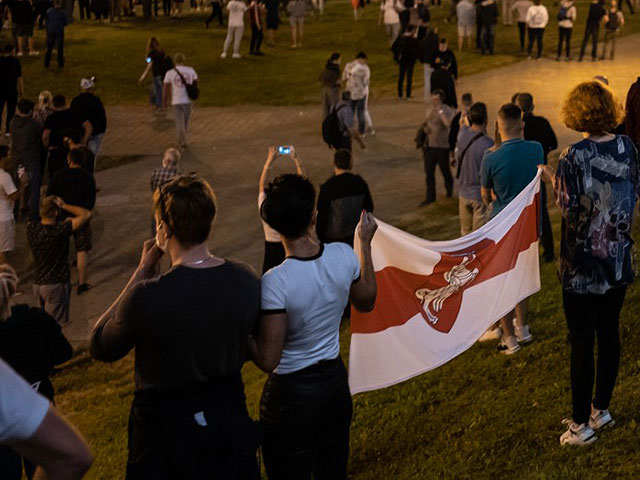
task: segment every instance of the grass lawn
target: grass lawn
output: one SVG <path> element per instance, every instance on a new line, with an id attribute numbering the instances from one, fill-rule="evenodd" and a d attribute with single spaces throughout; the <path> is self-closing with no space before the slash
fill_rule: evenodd
<path id="1" fill-rule="evenodd" d="M 379 11 L 376 2 L 366 7 L 363 18 L 356 23 L 348 3 L 330 1 L 324 16 L 319 20 L 308 17 L 305 26 L 304 49 L 291 50 L 288 20 L 284 17 L 279 29 L 276 48 L 265 47 L 266 57 L 248 56 L 250 29 L 246 27 L 241 50 L 244 58 L 237 60 L 219 58 L 226 31 L 212 24 L 208 31 L 204 27 L 205 13 L 189 14 L 182 20 L 157 19 L 146 23 L 141 18 L 114 24 L 97 24 L 93 21 L 75 23 L 67 29 L 65 44 L 67 63 L 63 71 L 58 70 L 54 62 L 48 71 L 42 67 L 42 58 L 22 57 L 27 97 L 36 98 L 39 91 L 46 89 L 72 96 L 77 93 L 80 77 L 94 74 L 99 78 L 98 93 L 107 104 L 145 104 L 148 100 L 148 85 L 139 86 L 137 80 L 145 66 L 145 46 L 148 36 L 157 36 L 167 53 L 184 52 L 200 75 L 202 96 L 198 104 L 224 106 L 240 104 L 286 105 L 318 102 L 320 92 L 318 77 L 330 53 L 337 51 L 344 53 L 344 61 L 350 60 L 359 49 L 368 52 L 372 73 L 372 96 L 395 95 L 397 68 L 392 60 L 383 27 L 377 25 Z M 496 42 L 496 56 L 484 58 L 474 51 L 459 54 L 461 75 L 467 75 L 520 61 L 517 27 L 498 26 Z M 444 1 L 442 7 L 431 8 L 434 23 L 443 35 L 456 43 L 456 27 L 443 21 L 449 10 L 449 1 Z M 543 0 L 550 12 L 550 24 L 545 34 L 546 55 L 554 58 L 557 41 L 556 9 L 550 0 Z M 573 33 L 574 56 L 581 42 L 586 16 L 588 0 L 578 0 L 579 18 Z M 640 24 L 635 17 L 628 16 L 623 35 L 640 31 Z M 419 64 L 414 73 L 415 87 L 422 86 L 422 71 Z M 38 49 L 44 54 L 44 34 L 39 30 L 36 35 Z M 8 40 L 9 32 L 5 30 L 0 34 L 3 41 Z"/>
<path id="2" fill-rule="evenodd" d="M 542 291 L 532 298 L 530 320 L 535 341 L 514 356 L 507 357 L 495 352 L 495 344 L 478 344 L 444 366 L 391 388 L 357 395 L 354 399 L 354 415 L 351 433 L 350 478 L 363 479 L 571 479 L 640 478 L 640 443 L 638 439 L 640 416 L 640 362 L 636 354 L 640 340 L 640 331 L 635 328 L 640 291 L 637 284 L 629 289 L 621 320 L 622 358 L 619 378 L 611 408 L 617 422 L 613 430 L 605 432 L 593 446 L 586 448 L 561 448 L 557 439 L 563 431 L 561 420 L 570 415 L 569 354 L 559 286 L 553 263 L 541 266 Z M 133 389 L 133 355 L 111 365 L 94 362 L 82 353 L 64 367 L 54 379 L 58 405 L 88 438 L 95 452 L 96 460 L 88 479 L 122 479 L 126 455 L 126 425 Z M 458 236 L 457 201 L 441 199 L 439 203 L 398 219 L 395 225 L 429 239 L 446 239 Z M 258 404 L 265 376 L 250 363 L 244 369 L 249 411 L 254 418 L 258 416 Z M 342 356 L 348 358 L 349 330 L 346 325 L 342 333 Z M 554 206 L 551 211 L 557 241 L 559 219 Z"/>

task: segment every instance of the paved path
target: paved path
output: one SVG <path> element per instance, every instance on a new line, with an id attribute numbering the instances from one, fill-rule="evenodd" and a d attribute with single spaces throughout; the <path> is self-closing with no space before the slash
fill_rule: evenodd
<path id="1" fill-rule="evenodd" d="M 257 182 L 268 144 L 292 144 L 296 146 L 311 179 L 318 184 L 331 174 L 331 153 L 323 143 L 320 134 L 320 107 L 269 107 L 199 108 L 195 107 L 190 135 L 192 148 L 183 156 L 182 171 L 197 171 L 209 180 L 218 194 L 220 212 L 211 237 L 212 248 L 217 254 L 242 260 L 258 268 L 261 264 L 263 239 L 256 206 Z M 100 189 L 94 226 L 95 248 L 91 255 L 90 280 L 95 289 L 80 297 L 72 296 L 72 325 L 66 332 L 77 344 L 86 341 L 92 324 L 117 295 L 137 263 L 142 241 L 149 236 L 150 207 L 149 174 L 158 165 L 162 151 L 173 143 L 174 135 L 171 119 L 157 119 L 146 107 L 110 107 L 108 111 L 110 128 L 103 145 L 103 155 L 143 155 L 143 159 L 138 162 L 97 173 Z M 534 95 L 537 112 L 548 117 L 558 133 L 560 145 L 567 145 L 578 137 L 559 124 L 557 109 L 564 92 L 576 83 L 598 74 L 606 74 L 620 98 L 624 97 L 629 86 L 640 73 L 640 57 L 637 53 L 640 34 L 619 40 L 616 62 L 557 63 L 551 60 L 531 61 L 459 79 L 458 93 L 472 92 L 476 100 L 486 102 L 492 114 L 517 91 L 528 91 Z M 376 206 L 376 215 L 386 221 L 415 210 L 425 194 L 421 155 L 413 147 L 414 133 L 424 114 L 424 105 L 418 101 L 409 102 L 387 98 L 371 100 L 371 112 L 378 135 L 367 139 L 367 151 L 356 150 L 355 169 L 369 182 Z M 18 256 L 25 284 L 29 282 L 29 254 L 24 239 L 24 225 L 18 225 Z M 280 158 L 274 173 L 294 170 L 287 158 Z M 436 214 L 438 205 L 429 207 Z"/>

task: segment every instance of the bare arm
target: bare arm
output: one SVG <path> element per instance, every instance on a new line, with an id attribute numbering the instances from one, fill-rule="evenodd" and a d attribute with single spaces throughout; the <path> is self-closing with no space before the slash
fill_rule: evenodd
<path id="1" fill-rule="evenodd" d="M 270 146 L 268 150 L 268 154 L 259 179 L 259 194 L 263 193 L 266 181 L 268 175 L 268 171 L 273 161 L 277 156 L 277 150 L 275 146 Z"/>
<path id="2" fill-rule="evenodd" d="M 43 146 L 45 150 L 49 148 L 50 144 L 50 135 L 51 131 L 48 129 L 44 129 L 42 133 L 42 140 Z"/>
<path id="3" fill-rule="evenodd" d="M 55 202 L 58 206 L 60 208 L 72 214 L 74 216 L 67 220 L 71 222 L 73 232 L 79 228 L 91 218 L 91 212 L 81 207 L 67 204 L 59 197 L 55 197 Z"/>
<path id="4" fill-rule="evenodd" d="M 259 321 L 259 338 L 249 337 L 248 347 L 249 356 L 258 367 L 265 372 L 270 373 L 276 368 L 280 361 L 286 338 L 287 326 L 287 317 L 286 313 L 269 313 L 262 315 Z"/>
<path id="5" fill-rule="evenodd" d="M 91 123 L 87 120 L 85 120 L 82 125 L 84 130 L 84 136 L 82 141 L 85 146 L 87 145 L 88 141 L 91 136 L 93 131 L 93 127 Z"/>
<path id="6" fill-rule="evenodd" d="M 555 170 L 551 167 L 547 165 L 538 165 L 538 169 L 542 171 L 542 178 L 545 183 L 550 183 L 553 189 L 555 190 L 555 185 L 556 181 Z"/>
<path id="7" fill-rule="evenodd" d="M 363 212 L 356 231 L 360 245 L 360 278 L 351 286 L 349 298 L 353 306 L 360 312 L 370 312 L 374 309 L 377 293 L 377 287 L 374 269 L 371 254 L 371 243 L 377 227 L 374 217 L 371 213 Z"/>
<path id="8" fill-rule="evenodd" d="M 152 66 L 152 62 L 148 63 L 145 69 L 139 79 L 138 82 L 141 83 L 143 82 L 151 70 Z"/>
<path id="9" fill-rule="evenodd" d="M 301 161 L 297 153 L 297 152 L 293 146 L 290 146 L 290 155 L 295 164 L 296 168 L 296 173 L 301 176 L 305 176 L 305 172 Z"/>
<path id="10" fill-rule="evenodd" d="M 352 127 L 348 129 L 348 130 L 351 137 L 353 139 L 358 142 L 358 143 L 362 149 L 366 149 L 366 145 L 363 139 L 359 133 L 357 125 Z"/>
<path id="11" fill-rule="evenodd" d="M 481 187 L 481 194 L 484 204 L 488 206 L 491 205 L 493 199 L 492 194 L 492 190 L 484 187 Z"/>
<path id="12" fill-rule="evenodd" d="M 14 443 L 10 446 L 34 464 L 39 465 L 34 476 L 34 480 L 74 480 L 81 479 L 93 463 L 93 457 L 86 442 L 79 432 L 60 415 L 54 407 L 50 407 L 40 426 L 29 439 Z"/>

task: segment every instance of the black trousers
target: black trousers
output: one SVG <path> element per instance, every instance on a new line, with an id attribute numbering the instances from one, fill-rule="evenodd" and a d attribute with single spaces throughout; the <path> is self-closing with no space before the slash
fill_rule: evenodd
<path id="1" fill-rule="evenodd" d="M 477 13 L 479 13 L 476 11 L 476 48 L 480 50 L 482 47 L 482 22 L 480 17 Z"/>
<path id="2" fill-rule="evenodd" d="M 543 249 L 543 255 L 546 261 L 551 261 L 555 258 L 553 236 L 547 204 L 547 192 L 545 183 L 541 183 L 541 241 Z"/>
<path id="3" fill-rule="evenodd" d="M 449 156 L 449 149 L 443 148 L 430 148 L 423 149 L 423 155 L 424 167 L 426 178 L 426 193 L 425 202 L 435 202 L 436 198 L 436 185 L 435 176 L 436 166 L 438 166 L 444 178 L 445 187 L 447 196 L 451 198 L 453 191 L 453 177 L 450 169 Z"/>
<path id="4" fill-rule="evenodd" d="M 259 429 L 250 418 L 246 408 L 242 382 L 238 374 L 237 378 L 222 379 L 215 384 L 198 386 L 180 391 L 170 392 L 161 392 L 146 390 L 136 392 L 130 413 L 128 433 L 129 441 L 126 480 L 171 480 L 178 479 L 193 480 L 209 478 L 248 480 L 260 479 L 256 453 L 259 442 Z"/>
<path id="5" fill-rule="evenodd" d="M 57 148 L 48 151 L 47 158 L 47 165 L 49 176 L 49 178 L 52 178 L 54 174 L 58 171 L 62 169 L 67 165 L 67 161 L 68 149 L 64 148 Z"/>
<path id="6" fill-rule="evenodd" d="M 0 120 L 6 104 L 7 111 L 6 116 L 6 132 L 9 132 L 9 126 L 11 121 L 15 114 L 18 98 L 18 92 L 6 92 L 0 91 Z M 1 131 L 1 124 L 0 129 Z"/>
<path id="7" fill-rule="evenodd" d="M 585 294 L 585 295 L 576 294 L 563 290 L 563 304 L 569 332 L 568 338 L 571 346 L 571 374 L 573 421 L 581 425 L 589 420 L 594 381 L 594 344 L 597 336 L 598 346 L 597 367 L 595 373 L 595 395 L 593 399 L 594 408 L 602 410 L 608 409 L 614 388 L 618 372 L 620 356 L 619 317 L 626 291 L 626 287 L 611 289 L 602 295 Z"/>
<path id="8" fill-rule="evenodd" d="M 224 20 L 223 13 L 220 2 L 211 2 L 212 11 L 211 15 L 207 18 L 205 22 L 207 27 L 211 21 L 213 21 L 217 16 L 220 26 L 224 26 Z"/>
<path id="9" fill-rule="evenodd" d="M 569 58 L 571 57 L 570 52 L 571 48 L 571 44 L 572 28 L 559 27 L 559 33 L 557 53 L 557 57 L 560 58 L 562 54 L 563 41 L 565 43 L 566 53 L 566 57 Z"/>
<path id="10" fill-rule="evenodd" d="M 634 9 L 632 4 L 630 0 L 626 0 L 626 2 L 629 8 L 631 14 L 634 14 Z M 621 0 L 619 4 L 619 9 L 621 13 L 623 10 L 624 0 Z"/>
<path id="11" fill-rule="evenodd" d="M 491 24 L 492 25 L 482 25 L 481 34 L 481 53 L 484 54 L 488 53 L 493 55 L 494 51 L 495 30 L 495 26 Z"/>
<path id="12" fill-rule="evenodd" d="M 163 12 L 164 16 L 170 16 L 171 12 L 171 0 L 162 0 Z"/>
<path id="13" fill-rule="evenodd" d="M 260 49 L 263 38 L 264 37 L 263 30 L 259 28 L 255 25 L 251 25 L 252 33 L 250 43 L 250 53 L 252 54 L 260 52 Z"/>
<path id="14" fill-rule="evenodd" d="M 593 26 L 587 25 L 584 33 L 584 37 L 582 42 L 579 59 L 582 60 L 584 56 L 587 45 L 591 38 L 592 44 L 592 59 L 596 60 L 597 56 L 597 50 L 599 31 L 599 26 Z"/>
<path id="15" fill-rule="evenodd" d="M 81 20 L 87 19 L 88 20 L 90 19 L 90 15 L 91 13 L 89 0 L 78 0 L 78 3 L 80 12 L 80 16 Z"/>
<path id="16" fill-rule="evenodd" d="M 44 61 L 44 66 L 49 67 L 51 59 L 52 52 L 55 47 L 57 50 L 57 63 L 60 68 L 64 66 L 64 33 L 47 33 L 47 44 L 45 56 Z"/>
<path id="17" fill-rule="evenodd" d="M 518 26 L 519 32 L 520 50 L 524 52 L 525 44 L 526 22 L 519 22 L 521 21 L 517 22 Z"/>
<path id="18" fill-rule="evenodd" d="M 269 480 L 311 480 L 312 476 L 316 480 L 346 480 L 349 451 L 349 437 L 352 414 L 352 401 L 348 386 L 347 372 L 339 356 L 336 360 L 322 361 L 297 372 L 283 375 L 272 374 L 265 385 L 260 403 L 260 416 L 263 428 L 263 453 L 265 468 Z"/>
<path id="19" fill-rule="evenodd" d="M 403 90 L 405 75 L 407 79 L 406 86 L 406 97 L 409 98 L 411 97 L 412 82 L 413 72 L 415 64 L 415 60 L 412 62 L 400 62 L 399 65 L 398 90 L 398 95 L 401 99 L 403 96 Z"/>
<path id="20" fill-rule="evenodd" d="M 528 28 L 528 55 L 531 56 L 532 51 L 533 47 L 533 43 L 536 42 L 537 44 L 537 53 L 536 58 L 540 58 L 542 53 L 543 46 L 543 42 L 544 28 Z"/>

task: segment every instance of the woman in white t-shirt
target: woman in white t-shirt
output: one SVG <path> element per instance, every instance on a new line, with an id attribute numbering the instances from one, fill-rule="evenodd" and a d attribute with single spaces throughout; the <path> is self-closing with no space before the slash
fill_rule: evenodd
<path id="1" fill-rule="evenodd" d="M 221 58 L 226 58 L 228 50 L 233 40 L 233 54 L 232 56 L 235 60 L 241 58 L 239 51 L 240 44 L 244 30 L 244 14 L 249 8 L 245 2 L 240 0 L 231 0 L 226 7 L 229 13 L 228 22 L 228 29 L 221 56 Z"/>
<path id="2" fill-rule="evenodd" d="M 261 399 L 260 416 L 263 427 L 263 454 L 268 478 L 309 478 L 311 472 L 314 478 L 346 478 L 352 405 L 347 379 L 347 373 L 339 354 L 339 330 L 343 312 L 348 300 L 359 311 L 372 311 L 376 297 L 376 283 L 371 256 L 370 244 L 377 226 L 371 214 L 363 212 L 357 230 L 360 252 L 360 259 L 349 245 L 339 242 L 322 245 L 315 238 L 315 189 L 307 178 L 291 173 L 275 178 L 265 189 L 266 197 L 261 210 L 262 217 L 270 226 L 280 233 L 287 257 L 282 264 L 268 271 L 262 278 L 261 318 L 258 337 L 249 339 L 248 349 L 253 360 L 259 367 L 270 374 Z"/>
<path id="3" fill-rule="evenodd" d="M 543 46 L 543 39 L 544 31 L 547 25 L 549 17 L 547 8 L 541 4 L 541 0 L 534 0 L 534 4 L 527 10 L 526 20 L 528 31 L 528 57 L 531 58 L 534 40 L 537 44 L 537 54 L 536 59 L 540 59 L 541 57 Z"/>
<path id="4" fill-rule="evenodd" d="M 261 220 L 265 238 L 265 248 L 262 272 L 263 274 L 272 268 L 282 263 L 285 258 L 285 251 L 279 233 L 268 225 L 262 218 Z M 279 155 L 279 147 L 271 146 L 268 151 L 268 155 L 262 170 L 259 182 L 258 209 L 260 213 L 263 204 L 266 197 L 264 191 L 267 177 L 272 163 Z M 289 149 L 289 155 L 294 162 L 296 167 L 296 173 L 304 177 L 304 171 L 300 160 L 293 146 L 288 146 L 283 149 Z M 287 155 L 284 151 L 282 155 Z"/>
<path id="5" fill-rule="evenodd" d="M 386 32 L 389 38 L 389 44 L 392 45 L 398 36 L 400 29 L 400 22 L 398 13 L 396 9 L 396 0 L 384 0 L 381 2 L 379 23 L 380 25 L 384 22 Z"/>

